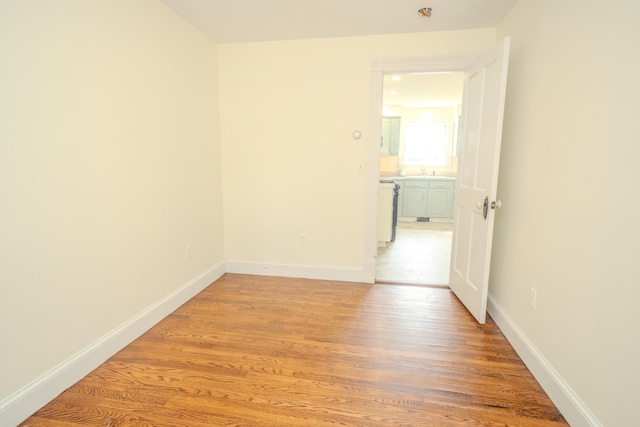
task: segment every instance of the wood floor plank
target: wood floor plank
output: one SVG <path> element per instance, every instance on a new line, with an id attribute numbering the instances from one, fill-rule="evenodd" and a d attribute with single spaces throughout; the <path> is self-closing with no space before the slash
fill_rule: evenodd
<path id="1" fill-rule="evenodd" d="M 478 325 L 448 289 L 386 284 L 366 284 L 227 274 L 24 422 L 23 426 L 213 426 L 470 426 L 559 427 L 568 425 L 490 318 L 486 325 Z"/>

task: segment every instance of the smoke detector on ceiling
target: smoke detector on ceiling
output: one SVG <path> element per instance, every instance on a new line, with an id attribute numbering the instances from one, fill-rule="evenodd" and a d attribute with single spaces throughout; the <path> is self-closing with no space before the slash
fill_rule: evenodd
<path id="1" fill-rule="evenodd" d="M 418 14 L 422 17 L 426 17 L 427 18 L 431 17 L 432 12 L 432 8 L 425 7 L 418 10 Z"/>

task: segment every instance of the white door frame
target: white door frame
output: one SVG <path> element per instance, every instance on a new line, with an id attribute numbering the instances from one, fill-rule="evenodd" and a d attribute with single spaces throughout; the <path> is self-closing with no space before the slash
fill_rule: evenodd
<path id="1" fill-rule="evenodd" d="M 364 254 L 365 265 L 364 266 L 366 281 L 370 283 L 375 283 L 377 248 L 377 194 L 379 179 L 380 148 L 383 88 L 383 78 L 385 74 L 397 74 L 423 72 L 464 72 L 478 55 L 469 54 L 465 55 L 422 57 L 414 57 L 378 59 L 373 62 L 370 75 L 371 86 L 369 142 L 367 146 L 366 177 L 367 182 Z"/>

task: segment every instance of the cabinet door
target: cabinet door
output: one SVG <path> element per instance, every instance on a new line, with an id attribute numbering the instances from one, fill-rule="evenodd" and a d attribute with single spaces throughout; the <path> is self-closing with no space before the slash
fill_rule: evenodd
<path id="1" fill-rule="evenodd" d="M 450 182 L 436 182 L 438 181 L 430 183 L 428 195 L 428 217 L 433 218 L 451 218 L 452 216 L 453 197 L 454 189 L 454 183 Z"/>
<path id="2" fill-rule="evenodd" d="M 435 189 L 429 191 L 428 200 L 428 217 L 433 218 L 449 218 L 451 215 L 451 206 L 450 202 L 452 194 L 451 190 L 441 189 Z"/>
<path id="3" fill-rule="evenodd" d="M 394 117 L 384 116 L 381 120 L 381 142 L 380 151 L 382 155 L 391 155 L 396 156 L 399 154 L 400 136 L 400 127 L 401 117 Z"/>
<path id="4" fill-rule="evenodd" d="M 382 117 L 381 122 L 381 144 L 380 153 L 383 155 L 389 155 L 390 139 L 390 126 L 391 128 L 390 118 L 386 117 Z"/>
<path id="5" fill-rule="evenodd" d="M 397 156 L 399 153 L 400 139 L 400 135 L 401 117 L 389 117 L 389 144 L 388 151 L 389 155 Z"/>
<path id="6" fill-rule="evenodd" d="M 403 216 L 416 217 L 425 217 L 427 209 L 427 198 L 428 184 L 427 182 L 405 181 L 403 188 Z"/>

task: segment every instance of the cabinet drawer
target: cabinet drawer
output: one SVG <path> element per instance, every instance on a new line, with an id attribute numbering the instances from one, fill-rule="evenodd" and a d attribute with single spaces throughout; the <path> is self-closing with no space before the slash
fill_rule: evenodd
<path id="1" fill-rule="evenodd" d="M 430 186 L 428 181 L 413 181 L 405 180 L 404 183 L 403 188 L 422 189 L 426 189 Z"/>
<path id="2" fill-rule="evenodd" d="M 430 185 L 430 189 L 448 189 L 453 190 L 455 186 L 454 182 L 449 182 L 437 181 L 435 182 L 431 182 Z"/>

